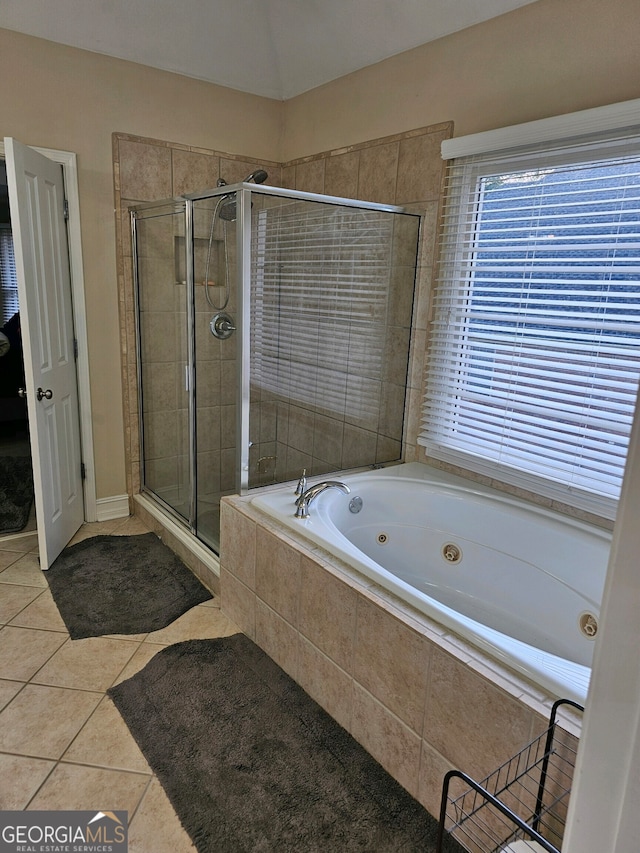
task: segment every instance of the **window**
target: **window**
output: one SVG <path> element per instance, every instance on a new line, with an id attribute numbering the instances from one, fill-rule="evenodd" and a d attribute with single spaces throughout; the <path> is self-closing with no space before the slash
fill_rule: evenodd
<path id="1" fill-rule="evenodd" d="M 387 327 L 387 303 L 390 286 L 394 228 L 394 214 L 361 208 L 298 201 L 267 208 L 255 214 L 252 312 L 252 378 L 260 388 L 304 406 L 319 406 L 333 415 L 343 417 L 346 410 L 357 420 L 377 424 L 380 393 L 372 392 L 383 374 L 384 344 Z"/>
<path id="2" fill-rule="evenodd" d="M 640 128 L 618 134 L 568 140 L 460 157 L 451 163 L 442 237 L 440 270 L 433 309 L 423 426 L 419 441 L 430 455 L 608 517 L 614 517 L 623 474 L 640 373 Z"/>
<path id="3" fill-rule="evenodd" d="M 4 325 L 18 310 L 18 291 L 12 234 L 10 226 L 0 224 L 0 325 Z"/>

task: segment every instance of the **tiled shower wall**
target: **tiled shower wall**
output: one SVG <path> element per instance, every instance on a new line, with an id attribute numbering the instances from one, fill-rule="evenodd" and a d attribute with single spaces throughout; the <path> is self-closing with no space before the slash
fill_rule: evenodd
<path id="1" fill-rule="evenodd" d="M 261 160 L 247 160 L 236 155 L 117 133 L 113 137 L 114 178 L 117 219 L 118 266 L 128 487 L 130 496 L 140 490 L 140 463 L 133 285 L 128 205 L 162 199 L 215 186 L 220 175 L 229 183 L 238 182 L 258 166 L 269 171 L 269 183 L 287 188 L 389 204 L 398 204 L 423 216 L 417 283 L 410 343 L 410 363 L 406 396 L 403 377 L 390 377 L 385 386 L 385 409 L 393 414 L 406 403 L 404 445 L 400 448 L 399 419 L 393 417 L 375 433 L 357 425 L 334 422 L 325 425 L 326 435 L 341 435 L 340 458 L 332 466 L 344 468 L 361 464 L 362 447 L 375 448 L 377 459 L 402 457 L 408 462 L 416 458 L 429 294 L 433 267 L 436 229 L 443 176 L 440 142 L 451 135 L 452 124 L 444 123 L 280 164 Z M 296 424 L 308 417 L 308 412 L 289 409 L 288 433 L 291 437 L 290 457 L 298 450 L 304 463 L 304 448 L 295 447 Z M 220 369 L 221 395 L 211 394 L 211 399 L 225 400 L 226 371 Z"/>
<path id="2" fill-rule="evenodd" d="M 219 176 L 229 183 L 239 182 L 257 166 L 267 169 L 274 183 L 280 182 L 281 172 L 279 164 L 266 161 L 249 161 L 219 152 L 114 133 L 113 147 L 117 250 L 125 429 L 125 449 L 127 457 L 127 489 L 130 496 L 140 491 L 140 441 L 138 421 L 138 390 L 131 235 L 128 210 L 129 205 L 169 198 L 215 186 Z M 197 349 L 208 365 L 203 380 L 201 400 L 205 400 L 210 420 L 220 425 L 222 454 L 235 444 L 235 391 L 228 378 L 235 373 L 235 359 L 225 357 L 236 348 L 222 350 L 212 338 L 205 356 L 202 346 Z M 167 485 L 176 481 L 173 472 L 181 470 L 183 462 L 178 455 L 183 442 L 178 441 L 178 434 L 186 414 L 171 408 L 171 400 L 176 406 L 176 393 L 160 396 L 150 428 L 156 431 L 148 437 L 154 448 L 154 471 L 167 473 Z M 153 327 L 169 324 L 165 347 L 156 372 L 162 382 L 184 370 L 179 343 L 180 330 L 167 314 L 166 301 L 146 306 L 155 315 L 148 318 Z M 173 257 L 166 257 L 164 267 L 155 269 L 157 281 L 171 281 L 177 305 L 185 289 L 177 283 Z M 207 316 L 207 329 L 210 312 L 204 303 L 203 288 L 197 288 L 197 315 Z M 206 469 L 208 459 L 200 459 Z M 174 351 L 177 361 L 170 360 Z"/>

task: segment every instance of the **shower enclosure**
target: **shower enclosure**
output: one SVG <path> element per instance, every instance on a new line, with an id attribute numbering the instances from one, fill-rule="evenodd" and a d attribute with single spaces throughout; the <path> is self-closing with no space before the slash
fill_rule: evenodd
<path id="1" fill-rule="evenodd" d="M 393 207 L 312 194 L 244 182 L 173 199 L 138 205 L 131 209 L 136 300 L 142 489 L 214 551 L 219 549 L 219 497 L 298 478 L 305 468 L 308 477 L 400 459 L 420 216 Z"/>

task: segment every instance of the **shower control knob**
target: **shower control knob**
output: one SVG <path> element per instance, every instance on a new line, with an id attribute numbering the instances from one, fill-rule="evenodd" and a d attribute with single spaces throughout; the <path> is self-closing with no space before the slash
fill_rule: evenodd
<path id="1" fill-rule="evenodd" d="M 219 339 L 224 340 L 228 339 L 236 329 L 232 318 L 227 312 L 220 312 L 214 316 L 210 322 L 210 329 L 213 336 Z"/>

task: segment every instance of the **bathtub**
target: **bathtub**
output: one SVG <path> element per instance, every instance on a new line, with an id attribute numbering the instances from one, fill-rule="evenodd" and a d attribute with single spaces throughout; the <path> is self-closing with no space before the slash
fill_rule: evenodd
<path id="1" fill-rule="evenodd" d="M 370 581 L 385 588 L 451 632 L 459 635 L 557 697 L 585 702 L 611 539 L 609 532 L 529 504 L 417 462 L 378 470 L 337 477 L 351 488 L 348 496 L 333 488 L 321 494 L 311 505 L 308 520 L 294 518 L 294 498 L 290 485 L 259 494 L 251 501 L 257 508 L 338 557 Z"/>

